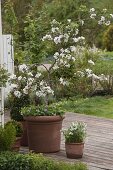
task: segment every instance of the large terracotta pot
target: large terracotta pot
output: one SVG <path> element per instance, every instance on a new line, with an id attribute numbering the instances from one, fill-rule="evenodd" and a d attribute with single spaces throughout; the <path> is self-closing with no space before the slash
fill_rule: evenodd
<path id="1" fill-rule="evenodd" d="M 78 158 L 82 158 L 83 155 L 84 143 L 65 143 L 65 146 L 67 158 L 71 158 L 74 159 Z"/>
<path id="2" fill-rule="evenodd" d="M 28 140 L 29 150 L 31 150 L 38 153 L 45 153 L 58 152 L 60 150 L 61 134 L 62 122 L 64 117 L 58 116 L 29 116 L 24 118 L 27 122 L 28 132 Z"/>
<path id="3" fill-rule="evenodd" d="M 19 122 L 22 124 L 23 130 L 23 134 L 21 140 L 21 146 L 28 146 L 28 142 L 27 129 L 27 123 L 28 122 L 24 121 Z"/>

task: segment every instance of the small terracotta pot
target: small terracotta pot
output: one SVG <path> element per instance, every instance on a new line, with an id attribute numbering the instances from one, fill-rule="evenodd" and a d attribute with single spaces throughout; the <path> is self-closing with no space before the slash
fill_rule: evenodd
<path id="1" fill-rule="evenodd" d="M 28 142 L 27 129 L 27 121 L 23 121 L 19 122 L 21 123 L 23 128 L 23 132 L 21 140 L 21 146 L 28 146 Z"/>
<path id="2" fill-rule="evenodd" d="M 21 144 L 21 137 L 16 137 L 15 143 L 13 144 L 12 149 L 14 151 L 18 152 L 20 148 Z"/>
<path id="3" fill-rule="evenodd" d="M 65 143 L 65 146 L 67 158 L 77 159 L 78 158 L 82 158 L 83 155 L 84 143 Z"/>
<path id="4" fill-rule="evenodd" d="M 58 152 L 60 150 L 61 134 L 62 122 L 64 118 L 65 117 L 57 116 L 29 116 L 24 118 L 27 122 L 28 132 L 28 139 L 29 149 L 35 152 L 40 153 L 45 153 Z"/>

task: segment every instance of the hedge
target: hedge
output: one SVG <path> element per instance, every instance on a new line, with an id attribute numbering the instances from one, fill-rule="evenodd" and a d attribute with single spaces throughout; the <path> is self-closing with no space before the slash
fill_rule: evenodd
<path id="1" fill-rule="evenodd" d="M 0 155 L 0 170 L 88 170 L 85 164 L 80 163 L 72 164 L 61 162 L 53 161 L 53 160 L 43 156 L 42 154 L 22 154 L 11 152 L 1 152 Z"/>

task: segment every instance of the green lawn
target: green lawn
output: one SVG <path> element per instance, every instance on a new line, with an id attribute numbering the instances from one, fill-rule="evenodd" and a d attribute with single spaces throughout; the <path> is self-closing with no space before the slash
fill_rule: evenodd
<path id="1" fill-rule="evenodd" d="M 98 97 L 85 98 L 81 98 L 70 100 L 65 100 L 58 103 L 59 107 L 60 107 L 67 112 L 72 112 L 84 114 L 97 116 L 102 117 L 109 118 L 113 118 L 113 96 L 112 98 L 107 96 L 105 97 L 100 97 L 96 96 Z"/>

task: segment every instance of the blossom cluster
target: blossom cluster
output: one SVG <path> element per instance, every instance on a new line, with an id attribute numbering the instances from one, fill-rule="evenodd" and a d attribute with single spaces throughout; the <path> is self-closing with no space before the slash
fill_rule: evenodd
<path id="1" fill-rule="evenodd" d="M 96 20 L 96 18 L 99 25 L 104 25 L 109 26 L 111 23 L 112 18 L 113 20 L 113 14 L 107 14 L 107 9 L 103 9 L 102 13 L 103 11 L 103 15 L 99 16 L 99 19 L 98 17 L 98 13 L 95 8 L 91 8 L 89 12 L 90 14 L 90 18 Z"/>

